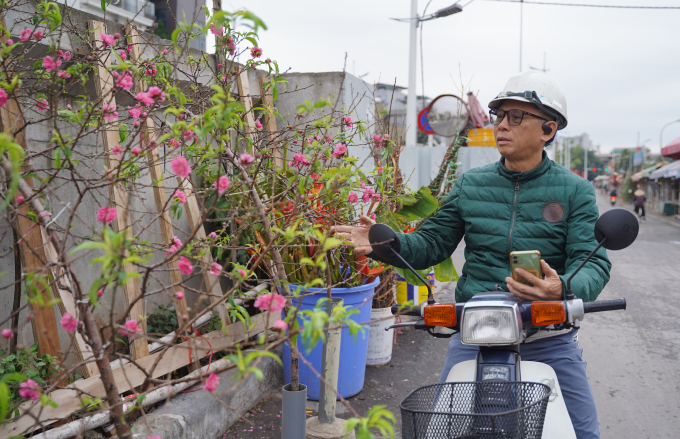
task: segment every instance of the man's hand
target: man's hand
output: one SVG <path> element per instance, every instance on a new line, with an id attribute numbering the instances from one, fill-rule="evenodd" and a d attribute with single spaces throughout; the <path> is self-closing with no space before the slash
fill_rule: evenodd
<path id="1" fill-rule="evenodd" d="M 354 247 L 354 253 L 358 255 L 367 255 L 373 251 L 368 238 L 368 232 L 371 226 L 376 223 L 368 217 L 361 214 L 360 218 L 361 226 L 332 226 L 330 231 L 337 234 L 345 240 L 350 242 Z"/>
<path id="2" fill-rule="evenodd" d="M 522 277 L 533 284 L 533 287 L 516 281 L 509 276 L 505 279 L 509 291 L 517 296 L 521 301 L 552 300 L 562 300 L 563 292 L 562 282 L 556 271 L 549 266 L 544 260 L 541 260 L 541 266 L 546 278 L 540 279 L 527 271 L 516 267 L 515 272 Z"/>

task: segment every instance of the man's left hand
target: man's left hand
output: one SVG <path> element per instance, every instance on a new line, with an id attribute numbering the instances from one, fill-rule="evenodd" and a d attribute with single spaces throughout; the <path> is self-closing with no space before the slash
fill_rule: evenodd
<path id="1" fill-rule="evenodd" d="M 563 289 L 562 282 L 556 271 L 549 266 L 544 260 L 541 260 L 541 266 L 546 278 L 540 279 L 527 271 L 520 268 L 515 268 L 516 273 L 534 285 L 532 286 L 523 284 L 509 277 L 505 279 L 509 291 L 514 294 L 522 301 L 553 300 L 561 300 L 563 296 Z"/>

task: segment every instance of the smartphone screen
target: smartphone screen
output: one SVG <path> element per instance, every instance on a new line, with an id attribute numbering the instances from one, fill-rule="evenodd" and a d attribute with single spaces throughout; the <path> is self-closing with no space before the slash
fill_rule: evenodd
<path id="1" fill-rule="evenodd" d="M 541 260 L 541 255 L 539 251 L 518 251 L 510 253 L 510 264 L 512 276 L 513 279 L 521 283 L 532 286 L 534 285 L 516 273 L 515 268 L 521 268 L 532 274 L 540 279 L 543 279 L 543 275 L 540 262 Z"/>

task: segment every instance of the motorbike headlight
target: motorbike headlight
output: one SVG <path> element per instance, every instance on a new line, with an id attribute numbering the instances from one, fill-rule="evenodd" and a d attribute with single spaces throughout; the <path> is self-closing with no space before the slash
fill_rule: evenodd
<path id="1" fill-rule="evenodd" d="M 478 345 L 511 345 L 519 342 L 521 332 L 518 323 L 516 310 L 512 307 L 475 307 L 464 309 L 462 320 L 461 340 L 463 344 Z"/>

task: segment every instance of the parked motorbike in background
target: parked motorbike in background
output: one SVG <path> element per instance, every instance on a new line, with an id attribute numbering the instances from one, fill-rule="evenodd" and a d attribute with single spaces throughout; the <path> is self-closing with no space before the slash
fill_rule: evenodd
<path id="1" fill-rule="evenodd" d="M 477 294 L 465 304 L 436 304 L 429 285 L 400 255 L 400 241 L 392 229 L 385 224 L 374 224 L 369 231 L 369 237 L 373 250 L 384 260 L 400 260 L 429 288 L 428 300 L 419 307 L 407 308 L 396 304 L 392 313 L 420 317 L 418 321 L 396 324 L 388 328 L 411 326 L 416 329 L 425 330 L 434 337 L 447 338 L 460 331 L 462 344 L 481 346 L 477 359 L 459 363 L 452 368 L 445 383 L 426 386 L 416 389 L 401 402 L 402 426 L 402 437 L 406 439 L 529 438 L 563 439 L 576 438 L 555 371 L 546 364 L 521 360 L 519 347 L 526 339 L 529 330 L 554 324 L 555 329 L 578 328 L 587 313 L 626 309 L 625 298 L 586 303 L 575 297 L 570 287 L 571 280 L 601 246 L 614 251 L 628 247 L 637 237 L 639 225 L 634 215 L 626 209 L 613 209 L 600 216 L 595 227 L 595 235 L 598 245 L 568 278 L 563 301 L 520 302 L 513 293 L 498 291 Z M 448 333 L 442 333 L 439 328 L 448 328 Z"/>
<path id="2" fill-rule="evenodd" d="M 616 196 L 612 195 L 610 198 L 610 202 L 613 207 L 616 203 Z"/>

